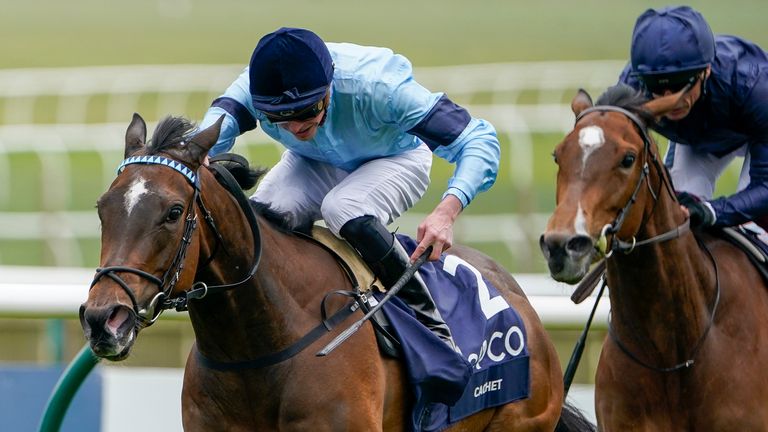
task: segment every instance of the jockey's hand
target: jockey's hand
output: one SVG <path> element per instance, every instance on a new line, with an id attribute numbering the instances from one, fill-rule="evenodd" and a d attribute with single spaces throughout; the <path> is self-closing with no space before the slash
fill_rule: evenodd
<path id="1" fill-rule="evenodd" d="M 428 259 L 432 261 L 438 260 L 442 252 L 452 246 L 453 238 L 453 225 L 456 219 L 462 210 L 462 205 L 460 200 L 453 195 L 447 195 L 431 213 L 422 221 L 417 230 L 417 241 L 420 242 L 409 259 L 413 262 L 431 245 L 434 249 Z"/>
<path id="2" fill-rule="evenodd" d="M 677 197 L 683 209 L 689 215 L 690 221 L 691 228 L 702 228 L 714 225 L 716 218 L 711 208 L 703 201 L 698 197 L 687 192 L 678 192 Z"/>

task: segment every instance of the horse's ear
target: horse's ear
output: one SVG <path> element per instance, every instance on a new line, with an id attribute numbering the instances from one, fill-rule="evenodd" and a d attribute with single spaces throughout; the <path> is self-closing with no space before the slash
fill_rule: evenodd
<path id="1" fill-rule="evenodd" d="M 135 113 L 134 112 L 132 120 L 126 131 L 125 140 L 125 146 L 124 157 L 127 158 L 144 147 L 145 146 L 147 131 L 145 122 L 139 114 Z"/>
<path id="2" fill-rule="evenodd" d="M 215 123 L 194 135 L 191 140 L 196 145 L 189 149 L 192 153 L 192 157 L 201 163 L 211 148 L 215 145 L 218 140 L 221 128 L 225 116 L 223 113 Z"/>
<path id="3" fill-rule="evenodd" d="M 577 116 L 584 110 L 593 106 L 592 100 L 589 94 L 583 89 L 579 89 L 577 93 L 571 103 L 571 107 L 574 114 Z"/>
<path id="4" fill-rule="evenodd" d="M 669 95 L 653 99 L 647 102 L 643 105 L 643 109 L 651 114 L 657 121 L 667 113 L 677 108 L 679 100 L 684 96 L 685 92 L 682 91 L 675 94 L 669 94 Z"/>

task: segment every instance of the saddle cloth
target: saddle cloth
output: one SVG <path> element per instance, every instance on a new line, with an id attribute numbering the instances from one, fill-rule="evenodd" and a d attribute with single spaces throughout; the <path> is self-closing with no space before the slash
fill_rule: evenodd
<path id="1" fill-rule="evenodd" d="M 481 410 L 529 397 L 530 388 L 529 358 L 525 328 L 521 317 L 499 294 L 496 288 L 468 263 L 455 256 L 443 254 L 439 261 L 426 263 L 418 270 L 429 289 L 461 352 L 455 352 L 444 342 L 417 321 L 409 307 L 396 297 L 383 306 L 383 310 L 401 344 L 409 379 L 413 387 L 416 400 L 411 418 L 413 431 L 439 431 L 464 418 Z M 418 244 L 412 239 L 399 233 L 396 237 L 411 254 Z M 382 298 L 384 294 L 374 293 L 375 297 Z"/>
<path id="2" fill-rule="evenodd" d="M 419 322 L 409 307 L 395 296 L 381 308 L 394 335 L 399 341 L 403 359 L 415 399 L 409 429 L 413 431 L 439 431 L 464 418 L 484 409 L 527 398 L 530 392 L 529 357 L 524 323 L 518 313 L 499 294 L 496 288 L 468 263 L 455 256 L 443 254 L 439 261 L 425 263 L 418 271 L 427 285 L 461 352 L 457 353 Z M 314 238 L 333 250 L 352 270 L 362 290 L 367 290 L 375 281 L 370 271 L 346 242 L 340 240 L 323 227 L 315 226 L 312 233 Z M 418 244 L 409 237 L 398 234 L 396 238 L 409 254 Z M 369 298 L 371 307 L 386 294 L 374 288 Z"/>

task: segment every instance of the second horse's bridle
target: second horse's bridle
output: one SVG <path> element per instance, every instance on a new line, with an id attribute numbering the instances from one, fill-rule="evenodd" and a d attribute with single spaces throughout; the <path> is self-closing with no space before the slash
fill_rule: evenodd
<path id="1" fill-rule="evenodd" d="M 605 225 L 601 231 L 600 242 L 604 242 L 608 235 L 612 235 L 610 246 L 606 245 L 604 250 L 600 250 L 606 257 L 610 257 L 614 251 L 629 253 L 636 247 L 665 241 L 679 237 L 690 229 L 689 218 L 676 227 L 666 232 L 644 240 L 638 241 L 633 237 L 631 242 L 622 241 L 617 235 L 631 207 L 635 202 L 643 182 L 647 182 L 650 193 L 656 201 L 658 198 L 648 180 L 649 169 L 648 158 L 652 161 L 664 185 L 672 197 L 676 199 L 670 183 L 665 178 L 664 174 L 665 170 L 659 161 L 650 150 L 651 139 L 645 124 L 638 116 L 630 111 L 620 107 L 611 105 L 598 105 L 586 109 L 579 113 L 575 120 L 576 124 L 589 113 L 598 112 L 618 112 L 629 118 L 637 129 L 643 141 L 643 147 L 644 161 L 641 173 L 630 198 L 617 215 L 613 222 Z"/>

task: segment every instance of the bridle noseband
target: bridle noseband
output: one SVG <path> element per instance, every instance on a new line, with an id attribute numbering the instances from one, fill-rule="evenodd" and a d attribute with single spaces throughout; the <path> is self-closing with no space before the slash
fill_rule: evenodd
<path id="1" fill-rule="evenodd" d="M 678 226 L 664 233 L 638 242 L 634 236 L 630 242 L 623 241 L 616 235 L 620 230 L 631 207 L 635 203 L 643 182 L 647 183 L 649 191 L 654 200 L 658 201 L 658 196 L 651 186 L 649 178 L 650 168 L 647 160 L 650 159 L 659 174 L 661 181 L 671 196 L 676 200 L 674 192 L 664 176 L 665 169 L 656 157 L 650 150 L 651 139 L 645 124 L 635 113 L 620 107 L 611 105 L 598 105 L 586 109 L 580 112 L 575 119 L 575 125 L 588 114 L 595 112 L 616 112 L 624 115 L 632 122 L 637 129 L 643 141 L 643 150 L 644 160 L 640 176 L 628 201 L 618 213 L 613 222 L 605 225 L 602 230 L 598 243 L 601 251 L 607 259 L 617 250 L 626 253 L 632 252 L 635 247 L 665 241 L 679 237 L 690 229 L 690 223 L 688 218 Z M 606 240 L 608 235 L 612 236 L 609 248 Z"/>
<path id="2" fill-rule="evenodd" d="M 166 166 L 183 175 L 192 186 L 194 191 L 186 210 L 185 224 L 181 241 L 173 260 L 161 278 L 140 269 L 118 265 L 98 268 L 90 287 L 92 289 L 103 276 L 107 276 L 118 284 L 131 300 L 133 310 L 140 328 L 148 327 L 154 323 L 164 310 L 171 309 L 182 311 L 187 309 L 188 301 L 192 299 L 201 299 L 211 292 L 233 288 L 249 280 L 256 272 L 260 256 L 260 238 L 257 225 L 251 224 L 254 238 L 255 258 L 250 272 L 239 282 L 214 286 L 209 286 L 202 282 L 195 282 L 191 289 L 174 298 L 171 297 L 183 271 L 187 251 L 192 239 L 192 235 L 197 226 L 197 213 L 194 209 L 196 203 L 200 207 L 206 222 L 214 232 L 218 242 L 222 242 L 223 238 L 217 228 L 209 211 L 205 206 L 200 193 L 200 175 L 181 163 L 162 156 L 134 156 L 124 160 L 117 169 L 118 176 L 128 164 L 152 164 Z M 135 293 L 121 277 L 116 274 L 118 272 L 132 273 L 150 281 L 158 287 L 158 292 L 146 307 L 140 309 Z M 248 209 L 243 208 L 248 218 Z M 212 255 L 207 262 L 213 259 Z"/>

